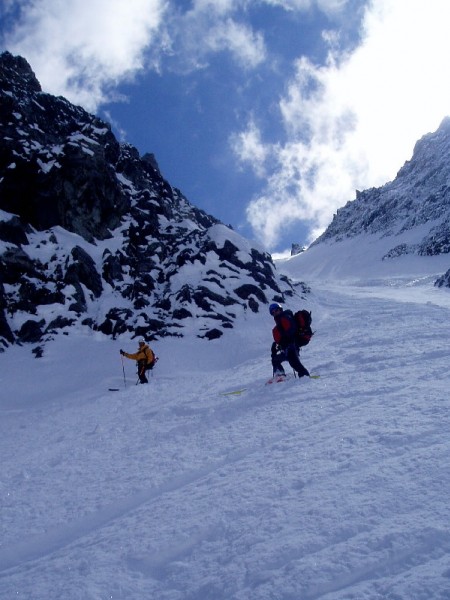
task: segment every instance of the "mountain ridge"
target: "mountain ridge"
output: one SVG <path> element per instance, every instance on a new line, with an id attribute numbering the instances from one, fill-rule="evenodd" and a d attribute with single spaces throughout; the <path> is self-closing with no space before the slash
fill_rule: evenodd
<path id="1" fill-rule="evenodd" d="M 369 235 L 373 240 L 384 241 L 378 245 L 381 253 L 374 260 L 394 263 L 401 258 L 410 256 L 429 257 L 444 256 L 450 254 L 450 169 L 448 159 L 450 155 L 450 117 L 445 117 L 436 131 L 425 135 L 416 143 L 412 158 L 403 165 L 394 180 L 378 188 L 372 188 L 356 193 L 356 198 L 337 211 L 328 227 L 310 246 L 301 260 L 307 259 L 308 251 L 321 247 L 325 244 L 337 244 Z M 436 280 L 436 285 L 450 287 L 450 282 L 450 269 Z M 356 244 L 355 248 L 359 253 L 362 249 Z"/>

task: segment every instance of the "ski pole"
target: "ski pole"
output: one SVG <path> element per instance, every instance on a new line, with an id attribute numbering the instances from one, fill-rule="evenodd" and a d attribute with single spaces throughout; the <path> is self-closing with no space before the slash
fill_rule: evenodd
<path id="1" fill-rule="evenodd" d="M 126 387 L 126 380 L 124 366 L 123 356 L 121 355 L 122 366 L 123 372 L 124 384 L 125 389 Z"/>

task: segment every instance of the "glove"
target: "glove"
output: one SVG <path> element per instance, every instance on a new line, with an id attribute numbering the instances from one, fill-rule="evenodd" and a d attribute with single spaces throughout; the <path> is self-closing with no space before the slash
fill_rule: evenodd
<path id="1" fill-rule="evenodd" d="M 120 354 L 123 355 L 124 355 L 124 352 L 121 348 L 120 350 Z"/>

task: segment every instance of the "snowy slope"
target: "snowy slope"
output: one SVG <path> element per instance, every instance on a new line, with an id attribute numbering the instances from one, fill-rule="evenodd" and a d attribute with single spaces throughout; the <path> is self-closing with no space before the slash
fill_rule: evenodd
<path id="1" fill-rule="evenodd" d="M 434 283 L 439 276 L 450 267 L 450 259 L 448 254 L 442 254 L 434 256 L 421 256 L 406 254 L 387 259 L 382 259 L 393 243 L 391 236 L 380 237 L 376 234 L 362 234 L 339 241 L 324 241 L 309 247 L 307 251 L 303 253 L 284 260 L 276 267 L 294 279 L 302 278 L 311 284 L 320 284 L 326 281 L 334 281 L 365 285 L 393 286 L 400 285 L 409 285 L 416 280 L 427 278 Z M 413 232 L 405 232 L 397 238 L 406 244 L 417 238 L 417 230 Z"/>
<path id="2" fill-rule="evenodd" d="M 368 271 L 365 265 L 358 278 L 316 277 L 307 303 L 298 303 L 312 310 L 316 335 L 302 355 L 305 365 L 322 378 L 264 386 L 270 371 L 269 357 L 271 320 L 268 314 L 250 314 L 219 340 L 207 343 L 191 338 L 158 341 L 153 346 L 160 359 L 149 386 L 135 386 L 134 363 L 125 360 L 126 387 L 118 349 L 134 350 L 135 341 L 124 338 L 113 342 L 98 334 L 60 335 L 37 360 L 27 347 L 12 347 L 0 356 L 0 452 L 2 457 L 0 563 L 0 598 L 40 600 L 352 600 L 447 600 L 450 596 L 450 459 L 448 376 L 450 296 L 448 290 L 434 288 L 428 275 L 417 279 L 414 273 L 396 277 Z M 304 272 L 319 273 L 313 254 L 302 261 L 289 260 L 279 267 L 304 280 Z M 240 395 L 222 394 L 246 387 Z"/>

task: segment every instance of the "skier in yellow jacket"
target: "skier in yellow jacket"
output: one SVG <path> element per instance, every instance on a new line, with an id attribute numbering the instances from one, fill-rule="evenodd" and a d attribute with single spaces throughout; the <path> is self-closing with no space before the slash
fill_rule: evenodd
<path id="1" fill-rule="evenodd" d="M 148 380 L 146 374 L 146 370 L 151 370 L 154 366 L 157 360 L 154 353 L 151 349 L 146 343 L 144 339 L 139 339 L 139 347 L 137 353 L 130 353 L 124 352 L 121 348 L 120 353 L 124 357 L 137 361 L 137 365 L 139 381 L 141 384 L 148 383 Z"/>

